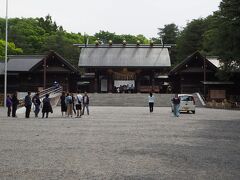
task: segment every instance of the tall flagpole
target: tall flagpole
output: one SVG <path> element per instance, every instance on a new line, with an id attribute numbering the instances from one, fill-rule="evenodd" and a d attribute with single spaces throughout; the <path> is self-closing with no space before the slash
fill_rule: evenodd
<path id="1" fill-rule="evenodd" d="M 5 73 L 4 84 L 4 106 L 6 107 L 7 91 L 7 61 L 8 45 L 8 0 L 6 0 L 6 32 L 5 36 L 6 34 L 5 43 L 5 71 L 4 75 Z"/>

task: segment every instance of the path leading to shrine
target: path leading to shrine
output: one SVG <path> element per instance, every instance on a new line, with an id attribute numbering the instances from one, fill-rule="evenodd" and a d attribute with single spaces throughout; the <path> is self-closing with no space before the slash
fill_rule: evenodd
<path id="1" fill-rule="evenodd" d="M 180 118 L 175 118 L 170 112 L 170 108 L 163 107 L 154 109 L 154 113 L 150 114 L 147 108 L 141 107 L 91 107 L 90 112 L 90 116 L 84 116 L 81 118 L 62 118 L 60 114 L 60 110 L 58 106 L 48 119 L 35 118 L 25 119 L 22 114 L 18 115 L 19 119 L 6 118 L 4 109 L 0 109 L 0 179 L 240 179 L 240 111 L 216 110 L 210 109 L 198 108 L 195 115 L 191 114 L 181 114 Z"/>

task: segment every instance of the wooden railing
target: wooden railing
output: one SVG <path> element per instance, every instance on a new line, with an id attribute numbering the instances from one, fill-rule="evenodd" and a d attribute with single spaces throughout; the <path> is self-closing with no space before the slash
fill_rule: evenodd
<path id="1" fill-rule="evenodd" d="M 54 94 L 61 93 L 63 89 L 62 86 L 56 87 L 53 86 L 53 87 L 48 88 L 41 91 L 40 90 L 40 94 L 39 98 L 42 99 L 44 98 L 46 94 L 52 95 Z M 24 106 L 24 98 L 20 98 L 22 99 L 19 99 L 19 104 L 18 108 L 20 108 Z M 32 94 L 31 97 L 32 98 L 35 94 Z"/>

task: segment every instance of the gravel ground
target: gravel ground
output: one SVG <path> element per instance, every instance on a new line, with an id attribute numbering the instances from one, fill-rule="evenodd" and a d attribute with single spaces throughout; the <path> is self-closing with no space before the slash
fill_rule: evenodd
<path id="1" fill-rule="evenodd" d="M 182 114 L 177 118 L 173 117 L 169 108 L 155 108 L 154 113 L 150 114 L 147 108 L 139 107 L 91 107 L 89 116 L 86 115 L 81 118 L 65 118 L 61 117 L 59 108 L 54 109 L 54 114 L 51 114 L 49 119 L 34 118 L 24 119 L 23 114 L 19 114 L 17 119 L 10 118 L 6 118 L 4 109 L 0 109 L 0 179 L 82 179 L 156 179 L 240 179 L 240 111 L 218 110 L 201 108 L 196 110 L 196 114 Z"/>

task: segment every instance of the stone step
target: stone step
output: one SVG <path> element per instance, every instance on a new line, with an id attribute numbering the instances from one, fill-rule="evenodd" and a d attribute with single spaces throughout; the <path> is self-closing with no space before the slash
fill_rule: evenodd
<path id="1" fill-rule="evenodd" d="M 90 102 L 92 106 L 130 106 L 143 107 L 148 106 L 148 94 L 113 94 L 111 93 L 103 94 L 91 93 L 93 94 L 88 94 L 90 99 Z M 166 107 L 171 106 L 171 100 L 174 95 L 172 94 L 154 94 L 155 98 L 155 106 L 160 107 Z"/>

